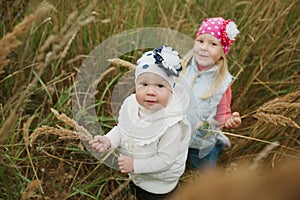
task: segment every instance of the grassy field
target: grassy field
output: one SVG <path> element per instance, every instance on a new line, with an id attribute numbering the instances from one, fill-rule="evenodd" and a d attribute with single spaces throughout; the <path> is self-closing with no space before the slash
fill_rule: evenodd
<path id="1" fill-rule="evenodd" d="M 232 142 L 232 147 L 224 152 L 220 158 L 219 165 L 223 170 L 238 169 L 242 164 L 251 167 L 259 165 L 272 170 L 283 163 L 299 161 L 300 114 L 300 36 L 299 15 L 300 3 L 296 0 L 272 0 L 268 1 L 254 0 L 249 1 L 231 0 L 226 1 L 190 0 L 158 1 L 131 0 L 125 1 L 118 0 L 106 1 L 86 0 L 58 1 L 50 0 L 45 3 L 35 0 L 20 0 L 16 1 L 0 1 L 0 134 L 0 199 L 130 199 L 127 189 L 127 177 L 99 162 L 83 147 L 78 137 L 74 133 L 72 126 L 58 119 L 50 110 L 50 107 L 72 118 L 72 96 L 74 80 L 83 61 L 92 50 L 102 42 L 115 35 L 131 29 L 147 27 L 158 27 L 172 29 L 193 38 L 201 21 L 207 17 L 220 16 L 233 19 L 237 24 L 241 33 L 231 48 L 228 58 L 230 71 L 235 78 L 232 86 L 233 94 L 232 110 L 241 112 L 243 121 L 242 126 L 235 130 L 224 130 Z M 97 103 L 97 119 L 105 132 L 115 124 L 110 107 L 111 92 L 116 81 L 129 69 L 127 65 L 112 63 L 109 69 L 98 86 Z M 121 56 L 124 61 L 134 63 L 142 50 L 137 50 Z M 187 171 L 182 178 L 182 183 L 197 175 Z"/>

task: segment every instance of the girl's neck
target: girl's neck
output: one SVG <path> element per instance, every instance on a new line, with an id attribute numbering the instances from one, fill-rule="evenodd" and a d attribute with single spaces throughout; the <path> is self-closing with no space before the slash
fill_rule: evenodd
<path id="1" fill-rule="evenodd" d="M 207 67 L 204 67 L 198 64 L 197 67 L 200 73 L 202 71 Z"/>
<path id="2" fill-rule="evenodd" d="M 197 67 L 199 71 L 199 72 L 210 69 L 216 65 L 209 67 L 204 67 L 198 64 L 197 63 Z"/>

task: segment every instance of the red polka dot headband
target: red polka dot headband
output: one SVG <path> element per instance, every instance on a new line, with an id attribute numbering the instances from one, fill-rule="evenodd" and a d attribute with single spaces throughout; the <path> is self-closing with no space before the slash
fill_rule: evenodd
<path id="1" fill-rule="evenodd" d="M 197 32 L 197 36 L 198 36 L 202 34 L 210 34 L 216 37 L 220 42 L 226 55 L 228 54 L 229 49 L 231 45 L 235 40 L 236 35 L 239 33 L 239 29 L 238 31 L 237 26 L 231 19 L 226 20 L 221 17 L 216 17 L 214 18 L 208 18 L 204 20 L 200 26 L 200 27 Z"/>

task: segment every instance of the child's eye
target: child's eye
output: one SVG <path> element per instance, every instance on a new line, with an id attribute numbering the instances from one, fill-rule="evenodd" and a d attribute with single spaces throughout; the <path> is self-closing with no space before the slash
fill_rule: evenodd
<path id="1" fill-rule="evenodd" d="M 211 42 L 212 46 L 217 46 L 217 43 L 212 42 L 212 44 Z"/>
<path id="2" fill-rule="evenodd" d="M 140 85 L 143 86 L 147 86 L 148 84 L 144 82 L 141 82 Z"/>
<path id="3" fill-rule="evenodd" d="M 162 84 L 158 84 L 156 85 L 160 88 L 166 87 Z"/>
<path id="4" fill-rule="evenodd" d="M 202 43 L 203 43 L 203 40 L 202 39 L 198 39 L 197 42 Z"/>

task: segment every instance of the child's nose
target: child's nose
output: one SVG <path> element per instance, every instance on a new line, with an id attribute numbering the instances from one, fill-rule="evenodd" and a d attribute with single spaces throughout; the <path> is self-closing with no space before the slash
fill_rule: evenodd
<path id="1" fill-rule="evenodd" d="M 147 94 L 148 95 L 155 95 L 156 94 L 155 87 L 151 85 L 150 84 L 147 88 L 147 92 L 146 90 Z"/>
<path id="2" fill-rule="evenodd" d="M 201 43 L 200 45 L 200 49 L 205 50 L 207 50 L 207 44 L 205 43 Z"/>

